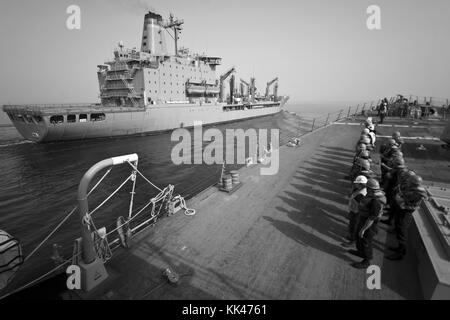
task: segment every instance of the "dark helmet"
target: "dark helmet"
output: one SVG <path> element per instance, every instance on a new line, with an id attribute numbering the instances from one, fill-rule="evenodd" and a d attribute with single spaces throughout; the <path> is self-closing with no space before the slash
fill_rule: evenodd
<path id="1" fill-rule="evenodd" d="M 370 162 L 368 160 L 360 158 L 359 161 L 359 165 L 360 165 L 362 169 L 366 170 L 370 170 Z"/>
<path id="2" fill-rule="evenodd" d="M 388 144 L 390 147 L 395 146 L 397 146 L 397 144 L 395 140 L 393 139 L 389 139 Z"/>
<path id="3" fill-rule="evenodd" d="M 423 182 L 422 178 L 419 176 L 415 174 L 416 175 L 411 176 L 408 180 L 409 184 L 413 186 L 420 186 Z"/>
<path id="4" fill-rule="evenodd" d="M 400 132 L 398 131 L 397 131 L 392 134 L 392 138 L 395 140 L 398 140 L 401 136 Z"/>
<path id="5" fill-rule="evenodd" d="M 370 140 L 368 136 L 364 135 L 362 135 L 359 141 L 359 142 L 367 145 L 370 144 Z"/>
<path id="6" fill-rule="evenodd" d="M 390 146 L 389 150 L 390 152 L 395 153 L 397 152 L 398 151 L 396 150 L 401 151 L 397 149 L 399 149 L 397 145 L 392 145 L 394 146 Z"/>
<path id="7" fill-rule="evenodd" d="M 358 143 L 357 148 L 360 150 L 366 150 L 366 144 L 362 143 Z"/>
<path id="8" fill-rule="evenodd" d="M 359 156 L 361 158 L 365 159 L 369 159 L 370 157 L 370 152 L 367 150 L 362 150 Z"/>
<path id="9" fill-rule="evenodd" d="M 404 156 L 402 152 L 396 147 L 392 150 L 392 156 L 395 158 L 404 158 Z"/>
<path id="10" fill-rule="evenodd" d="M 367 188 L 374 190 L 379 190 L 380 188 L 379 182 L 375 179 L 369 179 L 366 185 Z"/>
<path id="11" fill-rule="evenodd" d="M 394 168 L 405 168 L 405 162 L 403 158 L 401 157 L 397 157 L 393 159 L 392 164 Z"/>

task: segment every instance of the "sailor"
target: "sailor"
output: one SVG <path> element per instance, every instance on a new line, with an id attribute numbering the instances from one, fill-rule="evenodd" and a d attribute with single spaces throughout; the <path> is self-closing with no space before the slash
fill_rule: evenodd
<path id="1" fill-rule="evenodd" d="M 370 128 L 364 128 L 362 132 L 361 133 L 361 137 L 364 136 L 368 137 L 370 141 L 370 144 L 373 148 L 376 139 L 375 134 L 368 129 Z"/>
<path id="2" fill-rule="evenodd" d="M 352 166 L 350 174 L 346 178 L 351 180 L 352 181 L 359 175 L 361 175 L 361 172 L 370 170 L 370 164 L 369 160 L 361 158 L 358 158 L 354 165 Z"/>
<path id="3" fill-rule="evenodd" d="M 401 149 L 402 144 L 404 143 L 404 139 L 401 136 L 400 132 L 398 131 L 397 131 L 392 134 L 392 139 L 394 139 L 399 149 Z"/>
<path id="4" fill-rule="evenodd" d="M 364 169 L 364 168 L 360 171 L 360 175 L 362 175 L 366 177 L 368 179 L 376 179 L 378 178 L 376 173 L 369 167 L 368 169 Z"/>
<path id="5" fill-rule="evenodd" d="M 373 149 L 373 145 L 372 147 L 371 141 L 368 135 L 361 135 L 357 143 L 357 145 L 361 144 L 365 144 L 367 150 L 372 151 Z"/>
<path id="6" fill-rule="evenodd" d="M 358 162 L 358 159 L 362 159 L 369 160 L 370 164 L 372 161 L 372 160 L 370 156 L 370 152 L 367 150 L 362 150 L 356 154 L 353 160 L 353 165 Z"/>
<path id="7" fill-rule="evenodd" d="M 354 245 L 357 236 L 356 232 L 356 228 L 358 220 L 358 206 L 361 200 L 365 197 L 367 193 L 366 188 L 366 184 L 368 180 L 365 176 L 358 176 L 353 182 L 353 189 L 349 197 L 349 215 L 348 234 L 346 238 L 349 241 L 342 243 L 343 246 L 348 247 Z"/>
<path id="8" fill-rule="evenodd" d="M 352 162 L 352 166 L 354 166 L 357 162 L 359 158 L 368 159 L 370 159 L 370 152 L 366 149 L 366 145 L 364 144 L 358 144 L 356 148 L 356 152 Z M 367 156 L 368 154 L 368 158 Z"/>
<path id="9" fill-rule="evenodd" d="M 373 256 L 372 239 L 377 233 L 377 223 L 383 212 L 383 209 L 386 203 L 386 199 L 384 193 L 380 188 L 378 181 L 374 179 L 369 179 L 366 185 L 367 191 L 367 195 L 360 201 L 358 213 L 359 221 L 357 227 L 357 231 L 358 235 L 356 241 L 356 250 L 349 250 L 350 253 L 362 258 L 362 261 L 353 263 L 352 266 L 359 269 L 368 267 Z"/>
<path id="10" fill-rule="evenodd" d="M 372 117 L 368 117 L 364 122 L 364 124 L 366 128 L 370 128 L 370 126 L 373 126 L 373 121 Z"/>
<path id="11" fill-rule="evenodd" d="M 409 226 L 413 218 L 412 214 L 419 206 L 423 199 L 427 199 L 427 193 L 422 184 L 422 180 L 420 176 L 413 174 L 405 181 L 404 185 L 400 187 L 395 195 L 394 208 L 395 209 L 394 218 L 395 231 L 398 243 L 398 247 L 389 247 L 390 250 L 395 252 L 391 255 L 387 256 L 388 259 L 393 260 L 402 260 L 406 253 L 407 235 Z"/>
<path id="12" fill-rule="evenodd" d="M 390 139 L 387 145 L 382 145 L 380 148 L 380 155 L 381 163 L 380 161 L 381 171 L 381 179 L 383 182 L 386 172 L 387 174 L 388 169 L 383 165 L 387 165 L 387 162 L 392 159 L 393 152 L 394 154 L 398 148 L 397 144 L 394 139 Z"/>
<path id="13" fill-rule="evenodd" d="M 371 141 L 373 146 L 375 146 L 376 138 L 375 126 L 373 124 L 368 127 L 369 131 L 369 136 L 370 136 L 372 141 Z"/>
<path id="14" fill-rule="evenodd" d="M 365 150 L 366 150 L 366 145 L 362 143 L 357 144 L 359 143 L 357 143 L 355 150 L 355 151 L 357 155 L 360 151 Z"/>
<path id="15" fill-rule="evenodd" d="M 383 123 L 385 117 L 386 117 L 388 110 L 388 103 L 387 98 L 384 98 L 380 105 L 379 110 L 380 123 Z"/>
<path id="16" fill-rule="evenodd" d="M 395 212 L 395 205 L 393 204 L 394 198 L 394 190 L 396 190 L 400 184 L 400 177 L 403 172 L 407 169 L 404 160 L 402 156 L 397 156 L 389 163 L 390 167 L 388 171 L 385 176 L 382 187 L 386 195 L 387 201 L 388 206 L 389 204 L 388 217 L 386 220 L 381 220 L 381 222 L 386 224 L 390 226 L 394 218 Z"/>

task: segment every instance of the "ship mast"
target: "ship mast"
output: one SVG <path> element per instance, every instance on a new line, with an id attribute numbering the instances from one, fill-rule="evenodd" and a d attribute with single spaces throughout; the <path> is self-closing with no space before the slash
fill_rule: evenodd
<path id="1" fill-rule="evenodd" d="M 178 34 L 182 29 L 182 25 L 184 22 L 183 20 L 174 18 L 173 14 L 170 14 L 169 19 L 169 21 L 163 25 L 164 28 L 169 29 L 173 29 L 174 34 L 175 52 L 176 57 L 178 54 L 178 43 L 177 45 L 178 38 Z"/>

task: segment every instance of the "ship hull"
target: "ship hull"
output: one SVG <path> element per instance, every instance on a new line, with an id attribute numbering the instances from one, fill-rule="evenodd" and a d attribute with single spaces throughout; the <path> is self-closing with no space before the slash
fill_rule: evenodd
<path id="1" fill-rule="evenodd" d="M 75 108 L 67 107 L 50 110 L 35 106 L 31 108 L 24 106 L 5 106 L 4 111 L 10 115 L 11 120 L 19 132 L 25 139 L 36 142 L 46 142 L 102 138 L 160 133 L 179 128 L 189 128 L 200 122 L 204 125 L 231 122 L 252 118 L 267 116 L 278 113 L 288 99 L 284 98 L 277 102 L 265 102 L 248 105 L 234 105 L 218 104 L 214 105 L 176 104 L 151 105 L 141 109 L 118 109 L 98 107 L 92 108 Z M 104 118 L 100 121 L 89 121 L 90 113 L 104 114 Z M 62 121 L 58 123 L 50 121 L 54 115 L 62 116 Z M 76 114 L 76 121 L 68 123 L 68 114 Z M 84 114 L 88 116 L 87 121 L 79 122 L 79 114 Z M 40 121 L 36 121 L 36 116 L 40 116 Z"/>

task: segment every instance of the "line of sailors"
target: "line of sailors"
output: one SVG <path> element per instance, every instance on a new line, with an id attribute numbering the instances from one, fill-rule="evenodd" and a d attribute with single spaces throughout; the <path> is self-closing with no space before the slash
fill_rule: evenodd
<path id="1" fill-rule="evenodd" d="M 356 152 L 351 170 L 348 177 L 352 182 L 352 191 L 349 197 L 349 220 L 347 241 L 341 244 L 345 247 L 352 247 L 356 244 L 356 249 L 352 249 L 348 252 L 363 259 L 352 264 L 356 268 L 366 268 L 370 265 L 373 254 L 372 241 L 378 230 L 376 225 L 380 222 L 390 225 L 394 222 L 394 228 L 389 232 L 395 232 L 398 246 L 388 248 L 393 252 L 386 257 L 392 260 L 402 260 L 406 253 L 407 231 L 412 219 L 412 213 L 417 209 L 421 202 L 427 195 L 426 191 L 422 185 L 422 179 L 413 171 L 408 169 L 405 163 L 401 149 L 403 141 L 399 132 L 395 132 L 385 145 L 380 146 L 381 170 L 381 178 L 379 183 L 377 174 L 372 170 L 374 164 L 371 158 L 371 153 L 375 150 L 376 133 L 372 118 L 368 118 L 364 123 L 365 127 L 356 145 Z M 387 218 L 383 220 L 381 218 L 387 213 Z"/>

